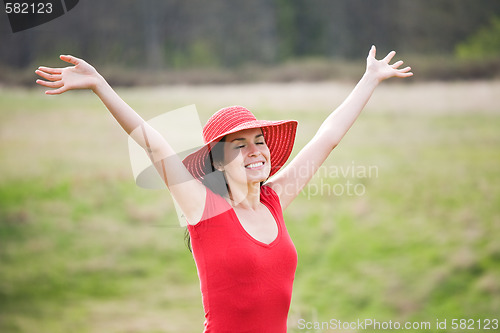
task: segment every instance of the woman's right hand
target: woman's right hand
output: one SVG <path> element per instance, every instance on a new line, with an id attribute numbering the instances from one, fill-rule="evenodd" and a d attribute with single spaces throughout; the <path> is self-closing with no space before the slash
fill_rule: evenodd
<path id="1" fill-rule="evenodd" d="M 83 60 L 69 55 L 61 55 L 60 58 L 64 61 L 74 65 L 63 68 L 40 67 L 34 72 L 38 75 L 47 80 L 42 80 L 38 79 L 36 83 L 43 86 L 54 89 L 45 91 L 46 94 L 60 94 L 66 91 L 74 89 L 88 89 L 95 90 L 99 82 L 102 78 L 93 66 L 92 66 Z"/>

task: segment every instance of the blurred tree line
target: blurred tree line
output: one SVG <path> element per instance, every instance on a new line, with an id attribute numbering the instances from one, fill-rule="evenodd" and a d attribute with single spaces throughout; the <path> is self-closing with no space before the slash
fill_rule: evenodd
<path id="1" fill-rule="evenodd" d="M 459 55 L 463 58 L 500 58 L 498 26 L 500 15 L 500 0 L 252 0 L 248 1 L 234 0 L 81 0 L 77 7 L 62 17 L 39 27 L 13 34 L 6 19 L 0 24 L 0 36 L 2 43 L 0 54 L 0 69 L 25 69 L 43 63 L 53 63 L 60 53 L 76 55 L 100 66 L 156 71 L 160 70 L 198 68 L 235 68 L 247 64 L 274 65 L 297 59 L 364 59 L 371 44 L 377 45 L 381 53 L 395 49 L 400 54 L 426 57 Z"/>

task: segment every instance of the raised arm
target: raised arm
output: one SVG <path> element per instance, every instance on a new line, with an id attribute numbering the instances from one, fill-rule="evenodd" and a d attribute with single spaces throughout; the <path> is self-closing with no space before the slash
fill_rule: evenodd
<path id="1" fill-rule="evenodd" d="M 267 182 L 278 193 L 283 209 L 287 207 L 309 181 L 331 152 L 338 144 L 353 124 L 370 98 L 374 90 L 381 81 L 393 77 L 405 78 L 413 75 L 410 67 L 399 69 L 404 61 L 398 61 L 391 65 L 389 64 L 396 52 L 390 52 L 383 60 L 375 60 L 376 48 L 372 45 L 367 58 L 367 65 L 365 73 L 352 92 L 336 110 L 328 116 L 312 139 L 287 166 Z"/>
<path id="2" fill-rule="evenodd" d="M 73 65 L 68 67 L 62 68 L 39 67 L 35 73 L 47 80 L 36 80 L 38 84 L 52 89 L 45 91 L 49 95 L 60 94 L 70 90 L 79 89 L 90 89 L 100 98 L 109 111 L 119 124 L 141 147 L 145 149 L 156 168 L 190 223 L 197 223 L 202 215 L 205 199 L 205 187 L 197 180 L 192 177 L 172 148 L 161 135 L 138 115 L 128 104 L 124 102 L 99 73 L 89 64 L 83 60 L 72 56 L 62 55 L 60 59 Z"/>

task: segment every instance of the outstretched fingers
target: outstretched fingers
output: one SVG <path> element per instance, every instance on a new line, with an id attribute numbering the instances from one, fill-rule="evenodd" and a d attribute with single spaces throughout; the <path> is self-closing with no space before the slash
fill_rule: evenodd
<path id="1" fill-rule="evenodd" d="M 39 71 L 52 74 L 62 74 L 62 72 L 63 68 L 54 68 L 41 66 L 38 68 L 38 72 Z"/>
<path id="2" fill-rule="evenodd" d="M 382 59 L 378 61 L 375 57 L 376 53 L 376 49 L 374 45 L 372 45 L 367 58 L 367 72 L 371 73 L 380 79 L 380 81 L 387 79 L 391 77 L 400 77 L 402 78 L 412 76 L 411 68 L 409 67 L 399 68 L 405 63 L 401 60 L 395 61 L 392 65 L 391 62 L 396 54 L 395 50 L 390 52 Z"/>
<path id="3" fill-rule="evenodd" d="M 396 76 L 402 78 L 412 76 L 413 74 L 411 71 L 411 67 L 408 66 L 403 68 L 398 68 L 402 66 L 404 62 L 401 60 L 397 60 L 394 64 L 390 65 L 396 72 Z M 383 61 L 387 61 L 388 65 L 396 53 L 395 51 L 391 51 L 383 60 Z"/>
<path id="4" fill-rule="evenodd" d="M 88 64 L 83 60 L 69 55 L 61 55 L 60 59 L 72 65 L 64 68 L 40 67 L 34 72 L 42 78 L 36 81 L 36 84 L 53 89 L 45 92 L 45 93 L 50 95 L 63 93 L 63 92 L 74 89 L 90 89 L 94 87 L 98 74 L 93 67 Z"/>
<path id="5" fill-rule="evenodd" d="M 401 60 L 398 61 L 391 65 L 392 68 L 396 69 L 400 67 L 404 62 Z"/>
<path id="6" fill-rule="evenodd" d="M 39 79 L 35 82 L 38 84 L 49 88 L 59 88 L 63 86 L 64 84 L 62 80 L 52 81 L 47 81 Z"/>
<path id="7" fill-rule="evenodd" d="M 67 88 L 62 81 L 51 82 L 49 81 L 37 80 L 36 84 L 37 83 L 48 88 L 52 88 L 51 90 L 47 90 L 46 89 L 45 94 L 49 95 L 53 95 L 60 94 L 68 90 Z"/>
<path id="8" fill-rule="evenodd" d="M 376 56 L 376 49 L 375 45 L 372 45 L 370 49 L 368 57 L 370 57 L 375 58 Z"/>
<path id="9" fill-rule="evenodd" d="M 408 77 L 413 75 L 413 73 L 411 71 L 411 67 L 408 66 L 402 69 L 397 70 L 397 76 L 400 77 Z"/>
<path id="10" fill-rule="evenodd" d="M 60 94 L 68 90 L 68 89 L 63 86 L 57 89 L 44 91 L 46 92 L 44 93 L 48 95 L 53 95 Z"/>
<path id="11" fill-rule="evenodd" d="M 387 63 L 389 63 L 392 59 L 396 53 L 395 51 L 390 51 L 392 52 L 389 52 L 385 58 L 381 60 Z"/>
<path id="12" fill-rule="evenodd" d="M 78 65 L 80 63 L 81 59 L 75 57 L 70 55 L 60 55 L 60 59 L 66 62 L 70 63 L 74 65 Z"/>
<path id="13" fill-rule="evenodd" d="M 35 73 L 46 80 L 39 79 L 35 82 L 40 85 L 48 88 L 52 88 L 54 90 L 49 90 L 45 91 L 45 94 L 59 94 L 65 91 L 64 84 L 62 78 L 62 74 L 50 74 L 53 73 L 59 73 L 58 69 L 53 69 L 45 67 L 41 67 L 37 71 L 36 69 Z"/>
<path id="14" fill-rule="evenodd" d="M 61 80 L 62 78 L 62 72 L 54 71 L 55 72 L 44 71 L 39 69 L 35 71 L 36 74 L 45 79 L 52 81 Z"/>

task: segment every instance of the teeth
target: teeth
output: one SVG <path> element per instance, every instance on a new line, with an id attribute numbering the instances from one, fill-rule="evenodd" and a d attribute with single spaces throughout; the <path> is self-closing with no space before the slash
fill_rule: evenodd
<path id="1" fill-rule="evenodd" d="M 261 162 L 257 162 L 259 163 L 255 163 L 247 165 L 246 168 L 255 168 L 263 165 L 265 163 Z"/>

